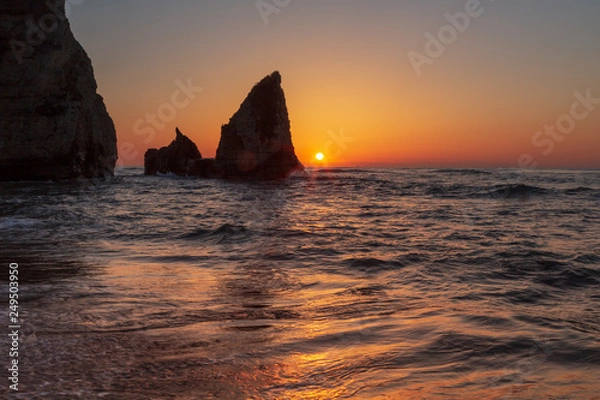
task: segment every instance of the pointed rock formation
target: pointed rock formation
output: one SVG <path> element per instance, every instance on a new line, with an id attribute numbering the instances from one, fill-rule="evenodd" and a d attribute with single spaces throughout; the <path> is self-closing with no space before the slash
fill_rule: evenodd
<path id="1" fill-rule="evenodd" d="M 222 126 L 222 132 L 216 159 L 203 159 L 195 144 L 177 129 L 177 137 L 169 146 L 158 149 L 149 149 L 144 156 L 145 175 L 173 173 L 184 176 L 189 175 L 211 178 L 262 179 L 274 179 L 285 178 L 293 172 L 304 168 L 296 156 L 291 138 L 290 126 L 284 93 L 281 87 L 281 76 L 277 71 L 256 84 L 239 109 L 226 125 Z"/>
<path id="2" fill-rule="evenodd" d="M 291 172 L 303 168 L 295 154 L 291 138 L 290 125 L 284 92 L 281 86 L 281 75 L 276 71 L 255 85 L 238 110 L 226 125 L 222 126 L 221 137 L 216 156 L 216 162 L 226 177 L 241 178 L 275 179 L 287 177 Z"/>
<path id="3" fill-rule="evenodd" d="M 146 152 L 144 157 L 145 175 L 154 175 L 158 172 L 163 174 L 172 173 L 182 176 L 192 175 L 192 170 L 197 161 L 201 160 L 202 156 L 197 147 L 188 137 L 182 134 L 180 130 L 176 127 L 176 138 L 168 147 L 164 147 L 160 149 L 150 149 Z"/>
<path id="4" fill-rule="evenodd" d="M 91 61 L 72 33 L 64 11 L 65 0 L 36 0 L 20 1 L 0 0 L 0 66 L 0 180 L 65 179 L 83 177 L 92 178 L 112 176 L 117 156 L 115 128 L 102 99 L 98 94 Z"/>

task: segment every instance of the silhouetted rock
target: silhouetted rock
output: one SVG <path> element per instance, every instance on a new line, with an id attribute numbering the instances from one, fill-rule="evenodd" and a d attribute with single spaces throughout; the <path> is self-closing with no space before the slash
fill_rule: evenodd
<path id="1" fill-rule="evenodd" d="M 279 72 L 274 72 L 255 85 L 238 110 L 226 125 L 222 126 L 221 138 L 217 152 L 216 160 L 225 177 L 232 178 L 243 178 L 274 179 L 287 177 L 291 172 L 304 168 L 295 155 L 291 138 L 290 125 L 284 92 L 281 86 L 281 77 Z"/>
<path id="2" fill-rule="evenodd" d="M 284 93 L 281 87 L 281 76 L 277 71 L 255 85 L 238 110 L 226 125 L 222 126 L 222 132 L 216 159 L 203 159 L 195 144 L 177 129 L 177 137 L 169 146 L 158 149 L 149 149 L 144 156 L 145 175 L 150 175 L 171 173 L 209 178 L 264 179 L 277 179 L 286 177 L 296 170 L 302 170 L 303 166 L 296 157 L 291 139 L 290 126 Z"/>
<path id="3" fill-rule="evenodd" d="M 196 161 L 192 167 L 190 174 L 196 176 L 206 178 L 222 178 L 224 175 L 222 170 L 219 166 L 215 159 L 202 159 Z"/>
<path id="4" fill-rule="evenodd" d="M 98 94 L 91 61 L 72 33 L 64 12 L 65 0 L 40 0 L 16 1 L 0 0 L 0 121 L 0 180 L 63 179 L 83 177 L 92 178 L 112 176 L 117 156 L 115 128 L 102 99 Z"/>
<path id="5" fill-rule="evenodd" d="M 156 175 L 158 171 L 159 167 L 159 149 L 148 149 L 144 156 L 144 171 L 145 175 Z"/>
<path id="6" fill-rule="evenodd" d="M 196 145 L 186 136 L 182 134 L 178 128 L 176 128 L 176 138 L 168 147 L 164 147 L 160 149 L 149 149 L 144 156 L 144 167 L 146 175 L 154 175 L 158 172 L 163 174 L 172 173 L 183 176 L 192 175 L 193 168 L 196 162 L 203 158 Z"/>

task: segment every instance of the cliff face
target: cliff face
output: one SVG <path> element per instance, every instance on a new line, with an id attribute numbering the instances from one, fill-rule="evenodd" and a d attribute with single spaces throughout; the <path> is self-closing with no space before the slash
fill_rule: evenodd
<path id="1" fill-rule="evenodd" d="M 291 138 L 290 125 L 284 93 L 281 87 L 281 77 L 279 72 L 274 72 L 255 85 L 240 107 L 227 124 L 222 127 L 221 137 L 216 156 L 216 161 L 226 177 L 250 177 L 262 179 L 273 179 L 285 177 L 295 170 L 303 168 L 295 154 Z"/>
<path id="2" fill-rule="evenodd" d="M 72 34 L 69 23 L 64 13 L 65 0 L 0 0 L 0 67 L 0 180 L 93 178 L 111 176 L 117 159 L 116 134 L 113 122 L 107 111 L 102 98 L 96 91 L 97 87 L 90 59 Z"/>

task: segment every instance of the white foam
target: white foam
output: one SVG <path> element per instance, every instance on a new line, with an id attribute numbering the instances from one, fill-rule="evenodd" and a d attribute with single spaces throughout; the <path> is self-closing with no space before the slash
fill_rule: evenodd
<path id="1" fill-rule="evenodd" d="M 18 218 L 8 217 L 6 218 L 0 218 L 0 229 L 4 230 L 6 229 L 23 228 L 27 228 L 38 224 L 42 221 L 26 218 Z"/>

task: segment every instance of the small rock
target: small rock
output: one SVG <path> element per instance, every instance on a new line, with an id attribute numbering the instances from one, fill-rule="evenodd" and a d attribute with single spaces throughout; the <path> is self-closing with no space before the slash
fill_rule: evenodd
<path id="1" fill-rule="evenodd" d="M 182 176 L 192 175 L 195 164 L 203 158 L 197 147 L 188 137 L 182 134 L 180 130 L 176 127 L 176 138 L 168 147 L 164 147 L 160 149 L 149 149 L 144 156 L 144 169 L 146 175 L 154 175 L 159 171 L 161 174 L 172 173 Z"/>

